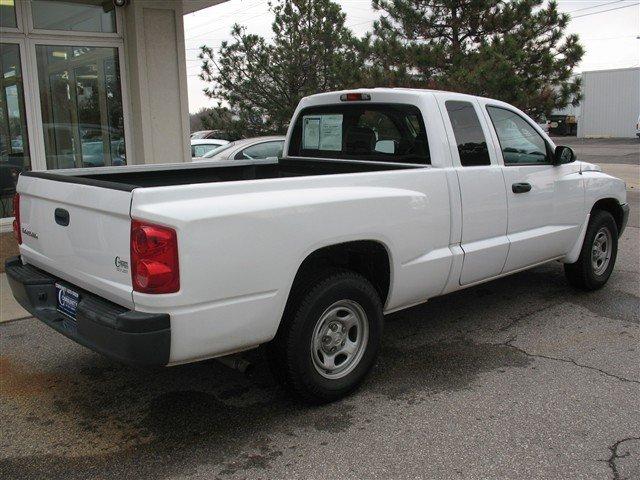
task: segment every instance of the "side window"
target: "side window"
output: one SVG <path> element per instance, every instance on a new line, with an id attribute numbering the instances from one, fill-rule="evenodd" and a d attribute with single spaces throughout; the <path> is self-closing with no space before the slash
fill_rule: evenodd
<path id="1" fill-rule="evenodd" d="M 253 145 L 242 150 L 236 154 L 235 159 L 265 159 L 271 157 L 281 157 L 283 149 L 284 141 L 274 141 L 272 142 L 266 142 Z"/>
<path id="2" fill-rule="evenodd" d="M 471 103 L 460 101 L 446 101 L 445 105 L 452 125 L 462 167 L 475 166 L 490 165 L 490 159 L 486 139 L 474 107 Z"/>
<path id="3" fill-rule="evenodd" d="M 505 165 L 532 164 L 547 164 L 551 163 L 548 156 L 546 143 L 542 136 L 534 129 L 532 125 L 515 112 L 503 108 L 488 106 L 487 110 L 495 128 L 500 143 Z"/>
<path id="4" fill-rule="evenodd" d="M 369 104 L 359 103 L 330 105 L 304 109 L 299 115 L 294 126 L 289 151 L 291 156 L 407 163 L 423 165 L 430 164 L 429 146 L 425 127 L 420 110 L 416 106 L 400 104 Z"/>

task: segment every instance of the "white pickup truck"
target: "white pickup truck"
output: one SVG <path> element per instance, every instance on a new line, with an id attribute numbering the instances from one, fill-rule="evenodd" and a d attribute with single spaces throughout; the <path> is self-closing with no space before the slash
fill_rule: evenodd
<path id="1" fill-rule="evenodd" d="M 15 233 L 20 244 L 20 256 L 7 261 L 6 270 L 14 296 L 33 315 L 71 339 L 115 359 L 139 365 L 174 365 L 235 353 L 264 344 L 276 377 L 298 398 L 317 403 L 336 400 L 356 387 L 371 368 L 380 349 L 384 314 L 407 308 L 435 297 L 551 261 L 563 261 L 568 281 L 587 291 L 605 285 L 616 261 L 617 243 L 628 218 L 625 184 L 591 164 L 576 161 L 570 148 L 555 145 L 539 126 L 519 110 L 500 101 L 447 92 L 401 89 L 368 89 L 320 94 L 302 99 L 293 117 L 281 159 L 139 166 L 23 173 L 17 185 Z"/>

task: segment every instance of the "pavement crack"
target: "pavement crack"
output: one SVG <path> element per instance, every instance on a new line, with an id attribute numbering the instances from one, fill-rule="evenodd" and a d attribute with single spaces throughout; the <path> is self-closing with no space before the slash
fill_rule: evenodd
<path id="1" fill-rule="evenodd" d="M 640 381 L 624 377 L 599 368 L 579 363 L 571 358 L 566 358 L 556 357 L 540 354 L 534 354 L 512 344 L 516 340 L 517 336 L 514 336 L 500 344 L 516 350 L 525 355 L 531 357 L 571 364 L 577 367 L 594 371 L 611 378 L 613 378 L 626 383 L 632 383 L 640 385 Z"/>
<path id="2" fill-rule="evenodd" d="M 499 332 L 503 332 L 508 330 L 517 324 L 522 320 L 534 314 L 542 312 L 550 309 L 556 306 L 558 304 L 553 303 L 525 312 L 521 313 L 510 318 L 511 321 L 506 325 L 498 329 Z"/>
<path id="3" fill-rule="evenodd" d="M 629 456 L 629 451 L 623 454 L 619 454 L 618 451 L 620 445 L 628 441 L 640 440 L 640 437 L 628 437 L 614 443 L 613 445 L 608 447 L 611 452 L 611 454 L 607 462 L 613 474 L 613 480 L 626 480 L 621 477 L 616 463 L 617 459 L 625 458 Z"/>

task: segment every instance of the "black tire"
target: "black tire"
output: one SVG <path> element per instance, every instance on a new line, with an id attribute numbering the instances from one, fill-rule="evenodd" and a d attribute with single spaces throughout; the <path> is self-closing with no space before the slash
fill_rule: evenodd
<path id="1" fill-rule="evenodd" d="M 300 282 L 293 290 L 276 337 L 267 346 L 266 351 L 270 366 L 275 378 L 297 399 L 310 404 L 321 404 L 338 400 L 353 391 L 363 380 L 374 364 L 379 352 L 383 328 L 382 304 L 377 291 L 369 281 L 357 273 L 344 270 L 328 270 Z M 325 312 L 337 302 L 345 300 L 357 304 L 366 315 L 365 320 L 368 326 L 368 339 L 360 354 L 359 361 L 354 360 L 352 370 L 340 378 L 326 378 L 319 373 L 313 359 L 311 344 L 315 328 Z"/>
<path id="2" fill-rule="evenodd" d="M 571 285 L 577 288 L 588 291 L 596 290 L 603 287 L 607 282 L 613 270 L 617 256 L 618 244 L 618 232 L 617 225 L 613 217 L 609 212 L 601 210 L 596 210 L 592 212 L 579 258 L 575 263 L 564 265 L 566 278 Z M 611 252 L 608 265 L 604 271 L 600 272 L 596 272 L 591 257 L 593 245 L 597 235 L 603 228 L 609 231 L 611 239 Z"/>

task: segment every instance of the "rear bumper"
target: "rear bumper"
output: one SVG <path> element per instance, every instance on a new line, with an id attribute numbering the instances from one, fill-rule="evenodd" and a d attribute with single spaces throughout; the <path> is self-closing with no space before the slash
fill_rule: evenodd
<path id="1" fill-rule="evenodd" d="M 169 360 L 171 340 L 170 319 L 169 314 L 150 314 L 129 310 L 66 282 L 30 265 L 23 265 L 19 257 L 13 257 L 6 262 L 5 269 L 10 287 L 15 298 L 31 314 L 52 328 L 78 343 L 115 360 L 129 364 L 145 366 L 165 366 Z M 80 292 L 80 297 L 75 320 L 57 310 L 56 282 Z"/>
<path id="2" fill-rule="evenodd" d="M 630 209 L 629 205 L 626 202 L 625 204 L 621 204 L 622 212 L 623 213 L 622 218 L 621 227 L 619 231 L 619 235 L 620 237 L 623 233 L 625 229 L 628 222 Z"/>

